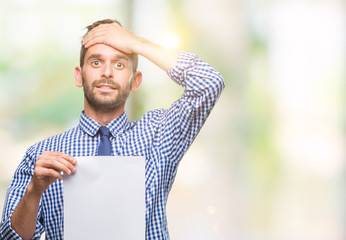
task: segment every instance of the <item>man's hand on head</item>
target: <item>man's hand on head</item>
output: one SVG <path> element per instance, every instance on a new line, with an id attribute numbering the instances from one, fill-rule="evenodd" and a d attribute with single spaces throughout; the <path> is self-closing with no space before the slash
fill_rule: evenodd
<path id="1" fill-rule="evenodd" d="M 178 51 L 174 49 L 170 49 L 162 47 L 143 38 L 137 36 L 125 28 L 121 26 L 117 23 L 108 23 L 106 24 L 102 24 L 92 29 L 84 38 L 82 43 L 86 49 L 96 44 L 103 44 L 108 45 L 126 54 L 130 54 L 134 53 L 142 56 L 146 58 L 152 62 L 165 71 L 167 71 L 176 65 L 178 57 Z"/>
<path id="2" fill-rule="evenodd" d="M 108 45 L 123 52 L 127 54 L 136 53 L 134 49 L 137 44 L 144 40 L 136 36 L 131 32 L 125 28 L 116 23 L 110 24 L 102 24 L 96 27 L 89 32 L 84 38 L 82 43 L 86 49 L 87 48 L 96 44 L 103 44 Z"/>

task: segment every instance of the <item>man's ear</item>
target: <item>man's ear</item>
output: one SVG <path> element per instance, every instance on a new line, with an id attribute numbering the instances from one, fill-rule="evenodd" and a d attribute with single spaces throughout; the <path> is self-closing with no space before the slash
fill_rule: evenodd
<path id="1" fill-rule="evenodd" d="M 75 83 L 77 87 L 83 87 L 82 75 L 82 71 L 81 67 L 77 66 L 75 69 L 74 74 L 75 79 Z"/>
<path id="2" fill-rule="evenodd" d="M 142 81 L 142 73 L 140 71 L 136 71 L 134 74 L 133 81 L 131 88 L 131 91 L 136 92 L 138 89 Z"/>

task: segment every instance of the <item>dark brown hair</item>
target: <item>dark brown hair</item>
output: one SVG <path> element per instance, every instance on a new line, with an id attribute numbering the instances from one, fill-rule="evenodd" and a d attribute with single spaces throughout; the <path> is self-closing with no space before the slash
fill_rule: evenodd
<path id="1" fill-rule="evenodd" d="M 85 34 L 82 39 L 93 29 L 98 26 L 102 24 L 109 24 L 116 23 L 122 26 L 120 22 L 114 19 L 103 19 L 105 20 L 101 20 L 97 21 L 86 27 L 87 28 L 87 32 Z M 138 55 L 134 53 L 130 54 L 129 55 L 131 62 L 132 60 L 133 68 L 133 72 L 135 72 L 137 71 L 138 63 Z M 83 67 L 84 63 L 84 60 L 87 50 L 88 49 L 83 46 L 85 45 L 81 45 L 80 56 L 80 67 Z"/>

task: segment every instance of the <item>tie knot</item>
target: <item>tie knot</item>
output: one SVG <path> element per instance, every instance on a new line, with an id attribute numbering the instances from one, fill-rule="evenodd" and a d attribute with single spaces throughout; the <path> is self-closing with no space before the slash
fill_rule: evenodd
<path id="1" fill-rule="evenodd" d="M 104 126 L 102 126 L 99 128 L 99 132 L 101 136 L 105 136 L 110 137 L 110 132 L 108 128 Z"/>

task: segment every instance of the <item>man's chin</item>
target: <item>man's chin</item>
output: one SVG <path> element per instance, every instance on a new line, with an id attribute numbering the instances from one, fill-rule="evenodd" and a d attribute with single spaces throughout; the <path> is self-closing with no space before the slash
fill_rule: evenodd
<path id="1" fill-rule="evenodd" d="M 124 101 L 118 102 L 120 101 L 110 101 L 105 100 L 101 101 L 102 100 L 93 101 L 87 100 L 88 103 L 90 107 L 91 107 L 95 110 L 100 111 L 112 111 L 117 109 L 123 105 L 124 105 Z"/>
<path id="2" fill-rule="evenodd" d="M 120 105 L 115 103 L 104 102 L 101 102 L 97 103 L 93 103 L 91 104 L 89 103 L 92 107 L 93 108 L 96 110 L 110 111 L 115 110 L 118 108 L 119 108 Z"/>
<path id="3" fill-rule="evenodd" d="M 85 98 L 87 101 L 88 105 L 96 111 L 113 111 L 118 109 L 124 106 L 125 102 L 126 102 L 127 96 L 115 96 L 112 94 L 85 94 Z"/>

